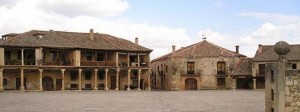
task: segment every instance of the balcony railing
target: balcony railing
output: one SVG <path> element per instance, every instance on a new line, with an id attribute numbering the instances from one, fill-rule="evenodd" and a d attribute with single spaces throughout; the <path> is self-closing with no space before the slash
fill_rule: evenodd
<path id="1" fill-rule="evenodd" d="M 6 59 L 5 61 L 5 65 L 21 65 L 22 64 L 22 60 L 12 59 Z"/>
<path id="2" fill-rule="evenodd" d="M 43 60 L 38 62 L 41 63 L 43 65 L 56 65 L 67 66 L 71 66 L 72 65 L 72 61 L 70 60 Z"/>
<path id="3" fill-rule="evenodd" d="M 116 62 L 114 61 L 81 61 L 81 66 L 115 66 L 116 64 Z"/>

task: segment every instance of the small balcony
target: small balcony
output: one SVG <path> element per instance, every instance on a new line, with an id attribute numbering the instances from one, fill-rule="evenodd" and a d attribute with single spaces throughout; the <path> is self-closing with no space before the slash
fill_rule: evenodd
<path id="1" fill-rule="evenodd" d="M 116 66 L 116 62 L 114 61 L 81 61 L 80 65 L 81 63 L 81 66 Z"/>
<path id="2" fill-rule="evenodd" d="M 5 61 L 5 65 L 21 65 L 22 64 L 22 60 L 12 59 L 6 59 Z"/>
<path id="3" fill-rule="evenodd" d="M 53 65 L 52 66 L 54 65 L 63 66 L 72 66 L 73 64 L 72 65 L 72 60 L 39 60 L 38 64 L 39 63 L 43 64 L 41 65 L 47 65 L 45 66 L 49 65 Z"/>

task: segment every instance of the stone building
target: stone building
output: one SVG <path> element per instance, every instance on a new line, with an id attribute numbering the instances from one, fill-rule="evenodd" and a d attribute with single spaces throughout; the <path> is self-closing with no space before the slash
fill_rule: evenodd
<path id="1" fill-rule="evenodd" d="M 232 72 L 233 84 L 233 89 L 253 89 L 253 84 L 254 86 L 253 82 L 254 78 L 252 75 L 252 67 L 253 59 L 251 58 L 241 58 L 237 63 L 235 67 L 235 69 L 233 73 Z"/>
<path id="2" fill-rule="evenodd" d="M 265 104 L 266 106 L 265 111 L 268 112 L 299 112 L 300 110 L 300 70 L 297 66 L 299 65 L 300 57 L 300 45 L 289 45 L 285 42 L 281 41 L 277 43 L 276 42 L 275 46 L 270 46 L 270 50 L 269 54 L 270 58 L 274 61 L 266 63 L 266 68 L 265 72 L 266 72 L 265 95 Z"/>
<path id="3" fill-rule="evenodd" d="M 150 77 L 149 73 L 150 67 L 150 54 L 152 50 L 139 45 L 138 44 L 138 38 L 136 38 L 134 43 L 124 39 L 115 37 L 107 34 L 94 33 L 92 28 L 89 33 L 66 32 L 60 31 L 45 31 L 33 30 L 15 35 L 14 33 L 3 35 L 0 44 L 0 91 L 7 90 L 36 91 L 77 90 L 129 90 L 133 89 L 138 90 L 150 89 Z"/>
<path id="4" fill-rule="evenodd" d="M 212 89 L 228 89 L 232 88 L 232 81 L 231 74 L 234 69 L 236 64 L 244 55 L 239 54 L 239 46 L 236 46 L 236 51 L 231 51 L 216 45 L 205 40 L 176 50 L 175 51 L 175 46 L 172 46 L 172 52 L 161 57 L 155 59 L 151 61 L 151 67 L 152 81 L 151 83 L 153 88 L 165 90 L 189 90 Z"/>

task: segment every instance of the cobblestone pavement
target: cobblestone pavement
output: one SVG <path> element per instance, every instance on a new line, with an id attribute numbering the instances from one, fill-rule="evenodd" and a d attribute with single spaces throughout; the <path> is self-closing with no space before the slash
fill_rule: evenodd
<path id="1" fill-rule="evenodd" d="M 265 107 L 264 102 L 264 90 L 239 90 L 235 91 L 231 90 L 203 90 L 201 91 L 140 91 L 142 92 L 136 91 L 96 91 L 98 92 L 90 91 L 67 91 L 63 92 L 59 91 L 55 92 L 25 92 L 25 93 L 14 91 L 10 92 L 8 91 L 0 93 L 0 111 L 7 112 L 23 111 L 38 112 L 87 112 L 263 112 Z"/>

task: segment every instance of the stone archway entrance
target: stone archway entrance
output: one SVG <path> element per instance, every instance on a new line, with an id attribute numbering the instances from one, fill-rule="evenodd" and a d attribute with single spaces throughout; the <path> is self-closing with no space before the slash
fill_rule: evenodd
<path id="1" fill-rule="evenodd" d="M 53 79 L 49 77 L 45 77 L 42 79 L 42 84 L 44 92 L 45 91 L 53 91 Z"/>
<path id="2" fill-rule="evenodd" d="M 185 81 L 185 90 L 197 90 L 197 80 L 194 78 L 187 78 Z"/>

